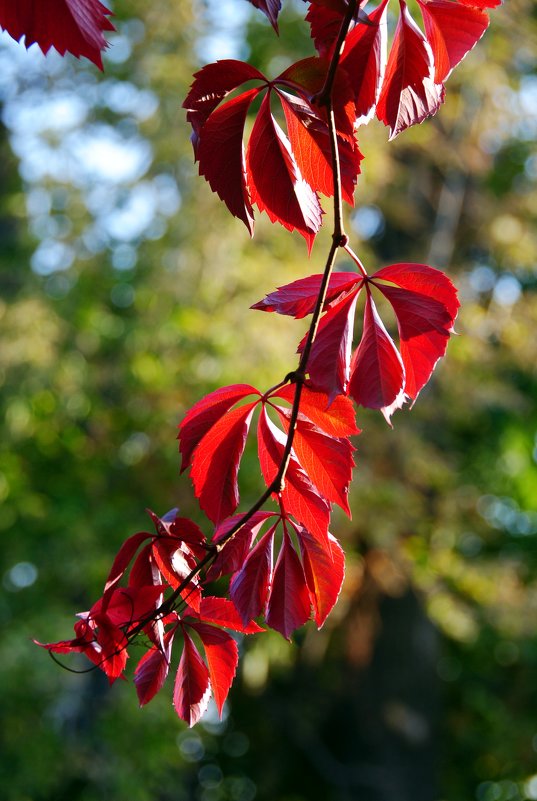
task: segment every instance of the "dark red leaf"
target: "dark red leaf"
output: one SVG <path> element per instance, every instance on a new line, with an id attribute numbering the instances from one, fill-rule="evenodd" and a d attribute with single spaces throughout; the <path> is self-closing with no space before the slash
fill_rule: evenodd
<path id="1" fill-rule="evenodd" d="M 86 57 L 102 69 L 101 51 L 108 46 L 102 32 L 115 30 L 113 24 L 106 18 L 113 13 L 97 0 L 19 0 L 0 0 L 0 26 L 18 41 L 24 36 L 27 49 L 36 42 L 45 55 L 52 46 L 63 56 L 68 51 L 78 58 Z"/>
<path id="2" fill-rule="evenodd" d="M 369 25 L 358 24 L 346 37 L 344 50 L 340 62 L 340 66 L 347 74 L 353 90 L 356 109 L 356 125 L 367 123 L 373 114 L 383 80 L 386 63 L 387 35 L 387 27 L 386 14 L 388 0 L 383 0 L 380 5 L 369 14 Z"/>
<path id="3" fill-rule="evenodd" d="M 212 581 L 226 574 L 235 572 L 240 568 L 249 552 L 253 542 L 266 520 L 273 516 L 273 512 L 257 511 L 229 540 L 225 541 L 228 533 L 244 515 L 240 514 L 230 517 L 218 526 L 213 537 L 213 542 L 216 546 L 224 540 L 224 544 L 207 572 L 207 580 Z"/>
<path id="4" fill-rule="evenodd" d="M 402 263 L 383 268 L 372 277 L 372 281 L 391 303 L 397 318 L 400 341 L 400 350 L 405 370 L 405 394 L 414 400 L 429 378 L 439 358 L 444 355 L 449 337 L 453 330 L 453 326 L 459 306 L 456 289 L 450 280 L 441 272 L 426 265 Z M 390 282 L 390 284 L 380 283 L 379 279 Z"/>
<path id="5" fill-rule="evenodd" d="M 343 395 L 337 395 L 330 405 L 328 395 L 311 389 L 304 385 L 301 392 L 300 407 L 300 414 L 309 419 L 313 424 L 332 437 L 345 437 L 360 433 L 360 429 L 356 428 L 354 406 L 351 400 Z M 276 391 L 272 397 L 278 397 L 286 400 L 292 404 L 295 396 L 296 384 L 288 384 Z"/>
<path id="6" fill-rule="evenodd" d="M 115 586 L 122 577 L 142 542 L 148 539 L 152 539 L 154 535 L 146 532 L 140 532 L 128 538 L 122 545 L 116 556 L 105 585 L 104 591 L 105 593 Z"/>
<path id="7" fill-rule="evenodd" d="M 98 615 L 93 618 L 97 628 L 96 636 L 98 645 L 100 646 L 100 662 L 96 662 L 106 675 L 111 685 L 122 675 L 125 669 L 128 657 L 127 649 L 128 641 L 122 629 L 111 623 L 107 615 Z"/>
<path id="8" fill-rule="evenodd" d="M 328 547 L 321 543 L 304 528 L 298 528 L 297 533 L 302 555 L 304 570 L 314 609 L 315 621 L 320 629 L 336 602 L 340 592 L 343 581 L 345 569 L 345 562 L 344 553 L 336 539 L 328 533 Z"/>
<path id="9" fill-rule="evenodd" d="M 207 433 L 196 448 L 192 462 L 191 477 L 200 506 L 214 523 L 218 523 L 235 511 L 239 502 L 237 478 L 240 461 L 243 453 L 253 411 L 258 401 L 256 401 L 226 413 Z"/>
<path id="10" fill-rule="evenodd" d="M 403 362 L 377 311 L 373 299 L 368 291 L 365 308 L 362 338 L 353 358 L 352 374 L 348 391 L 357 404 L 382 411 L 389 424 L 392 413 L 403 405 L 405 398 L 405 376 Z"/>
<path id="11" fill-rule="evenodd" d="M 321 56 L 329 56 L 338 36 L 346 9 L 346 3 L 340 2 L 337 8 L 326 7 L 324 4 L 310 3 L 308 11 L 306 15 L 306 19 L 310 26 L 312 38 L 316 49 Z"/>
<path id="12" fill-rule="evenodd" d="M 483 35 L 489 24 L 488 15 L 480 9 L 458 4 L 448 0 L 430 0 L 426 2 L 418 0 L 424 23 L 426 35 L 433 52 L 435 68 L 435 74 L 434 79 L 436 83 L 443 83 L 452 71 L 475 45 Z"/>
<path id="13" fill-rule="evenodd" d="M 327 435 L 306 420 L 298 419 L 293 442 L 293 449 L 300 464 L 311 481 L 322 495 L 328 500 L 339 505 L 351 517 L 348 502 L 348 491 L 354 465 L 353 454 L 354 449 L 347 438 L 340 439 Z M 278 409 L 287 432 L 289 414 L 288 410 Z"/>
<path id="14" fill-rule="evenodd" d="M 211 694 L 208 669 L 187 632 L 183 628 L 184 646 L 175 681 L 174 688 L 173 703 L 178 716 L 191 727 L 196 724 L 206 710 Z"/>
<path id="15" fill-rule="evenodd" d="M 115 626 L 130 626 L 150 616 L 160 604 L 166 585 L 152 585 L 137 588 L 131 587 L 123 587 L 115 589 L 108 595 L 96 602 L 92 607 L 89 615 L 94 619 L 105 614 L 109 622 Z"/>
<path id="16" fill-rule="evenodd" d="M 201 601 L 199 613 L 200 620 L 234 630 L 243 634 L 259 633 L 264 630 L 252 620 L 245 624 L 237 612 L 236 608 L 229 599 L 211 596 L 206 596 Z"/>
<path id="17" fill-rule="evenodd" d="M 272 548 L 275 526 L 272 526 L 251 551 L 240 570 L 233 575 L 229 588 L 230 597 L 245 625 L 262 612 L 266 602 L 272 570 Z"/>
<path id="18" fill-rule="evenodd" d="M 341 300 L 331 306 L 321 319 L 316 338 L 312 347 L 307 365 L 307 370 L 314 388 L 326 393 L 331 401 L 338 395 L 346 393 L 350 374 L 350 363 L 355 311 L 357 299 L 361 286 L 360 285 Z M 299 346 L 300 353 L 304 344 L 304 339 Z"/>
<path id="19" fill-rule="evenodd" d="M 276 32 L 278 32 L 278 26 L 277 21 L 281 6 L 281 0 L 248 0 L 252 5 L 263 12 L 268 18 Z"/>
<path id="20" fill-rule="evenodd" d="M 314 57 L 308 57 L 291 65 L 276 79 L 274 83 L 282 82 L 284 90 L 291 83 L 299 94 L 310 104 L 312 113 L 328 122 L 325 109 L 315 102 L 315 97 L 324 88 L 329 66 L 329 59 Z M 346 73 L 338 72 L 335 77 L 332 92 L 332 97 L 337 135 L 354 143 L 354 129 L 355 113 L 354 94 Z"/>
<path id="21" fill-rule="evenodd" d="M 278 631 L 288 640 L 294 630 L 300 627 L 309 619 L 311 612 L 311 604 L 303 569 L 297 554 L 292 545 L 289 535 L 285 532 L 274 572 L 272 584 L 268 601 L 266 619 L 269 626 Z"/>
<path id="22" fill-rule="evenodd" d="M 502 4 L 503 0 L 457 0 L 464 5 L 482 8 L 494 8 Z"/>
<path id="23" fill-rule="evenodd" d="M 310 251 L 316 234 L 322 225 L 322 210 L 317 196 L 301 174 L 291 149 L 289 141 L 270 112 L 270 93 L 264 97 L 249 140 L 247 159 L 248 171 L 248 181 L 252 202 L 256 204 L 260 211 L 265 211 L 272 222 L 278 222 L 291 231 L 296 230 L 305 238 Z"/>
<path id="24" fill-rule="evenodd" d="M 163 519 L 166 532 L 162 536 L 172 539 L 181 544 L 196 557 L 200 559 L 205 555 L 207 541 L 205 535 L 197 524 L 187 518 L 177 515 L 169 521 Z"/>
<path id="25" fill-rule="evenodd" d="M 234 639 L 225 631 L 203 623 L 191 623 L 190 625 L 199 635 L 205 650 L 213 695 L 220 716 L 234 678 L 238 662 L 238 646 Z"/>
<path id="26" fill-rule="evenodd" d="M 147 704 L 161 689 L 168 674 L 171 657 L 172 647 L 176 626 L 164 634 L 163 647 L 159 648 L 155 646 L 148 650 L 140 660 L 133 675 L 140 706 Z"/>
<path id="27" fill-rule="evenodd" d="M 152 545 L 152 555 L 158 569 L 168 583 L 173 589 L 177 589 L 184 584 L 186 579 L 196 567 L 197 559 L 184 544 L 179 545 L 176 539 L 158 538 Z M 201 601 L 201 591 L 198 585 L 199 580 L 196 575 L 184 586 L 181 592 L 181 597 L 189 603 L 193 608 L 198 609 Z"/>
<path id="28" fill-rule="evenodd" d="M 289 284 L 282 286 L 251 307 L 253 309 L 271 312 L 275 312 L 300 319 L 313 312 L 320 289 L 323 274 L 316 274 L 303 279 L 299 279 Z M 362 282 L 362 278 L 355 273 L 345 272 L 334 272 L 330 278 L 324 310 L 338 296 L 353 289 L 357 283 Z"/>
<path id="29" fill-rule="evenodd" d="M 199 143 L 196 155 L 199 161 L 199 172 L 208 182 L 212 189 L 226 204 L 231 213 L 243 221 L 252 236 L 254 227 L 254 218 L 246 180 L 246 169 L 243 140 L 244 128 L 248 109 L 261 89 L 256 87 L 224 103 L 212 113 L 205 123 L 199 136 Z"/>
<path id="30" fill-rule="evenodd" d="M 330 505 L 319 494 L 309 478 L 292 455 L 286 474 L 284 487 L 280 495 L 285 510 L 306 526 L 313 533 L 322 540 L 326 539 L 330 515 Z M 268 487 L 275 478 L 282 460 L 286 441 L 286 436 L 270 421 L 264 408 L 260 415 L 258 427 L 258 450 L 261 470 Z"/>
<path id="31" fill-rule="evenodd" d="M 259 391 L 250 385 L 242 384 L 237 384 L 220 388 L 208 394 L 194 405 L 187 413 L 179 426 L 179 439 L 182 458 L 181 473 L 190 465 L 193 451 L 212 426 L 233 406 L 242 399 L 252 394 L 260 395 Z"/>
<path id="32" fill-rule="evenodd" d="M 334 195 L 334 184 L 329 133 L 326 123 L 313 115 L 311 107 L 307 103 L 284 92 L 279 92 L 285 116 L 290 144 L 299 169 L 303 177 L 314 190 L 328 197 Z M 338 145 L 340 164 L 342 198 L 352 206 L 354 191 L 360 168 L 362 156 L 354 140 L 338 138 Z"/>
<path id="33" fill-rule="evenodd" d="M 434 83 L 434 66 L 431 48 L 421 31 L 411 16 L 404 0 L 400 0 L 401 13 L 394 37 L 382 86 L 376 109 L 377 117 L 386 125 L 390 127 L 390 139 L 409 127 L 436 113 L 444 98 L 443 86 Z"/>
<path id="34" fill-rule="evenodd" d="M 161 579 L 160 574 L 154 563 L 152 556 L 152 542 L 145 545 L 136 558 L 130 571 L 128 582 L 129 587 L 140 587 L 152 584 L 160 584 Z"/>
<path id="35" fill-rule="evenodd" d="M 210 115 L 227 95 L 244 83 L 251 80 L 260 80 L 266 83 L 266 79 L 260 72 L 250 65 L 242 61 L 231 59 L 225 59 L 205 66 L 194 75 L 194 79 L 189 92 L 183 104 L 183 108 L 187 109 L 187 119 L 193 127 L 192 140 L 196 157 L 198 148 L 200 131 Z"/>

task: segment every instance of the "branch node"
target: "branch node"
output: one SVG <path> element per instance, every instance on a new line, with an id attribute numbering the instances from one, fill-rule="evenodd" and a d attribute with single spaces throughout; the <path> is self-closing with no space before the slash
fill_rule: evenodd
<path id="1" fill-rule="evenodd" d="M 332 237 L 335 245 L 339 248 L 345 248 L 349 242 L 349 238 L 347 234 L 343 232 L 335 232 Z"/>

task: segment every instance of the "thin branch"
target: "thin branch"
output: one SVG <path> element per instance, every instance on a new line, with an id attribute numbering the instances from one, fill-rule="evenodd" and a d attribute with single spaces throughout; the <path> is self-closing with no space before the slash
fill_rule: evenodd
<path id="1" fill-rule="evenodd" d="M 150 622 L 163 617 L 178 608 L 182 601 L 181 595 L 204 568 L 208 566 L 231 538 L 260 510 L 273 494 L 279 495 L 285 487 L 285 478 L 290 462 L 293 444 L 299 413 L 302 389 L 306 380 L 308 362 L 316 336 L 338 250 L 347 246 L 348 238 L 344 231 L 342 203 L 341 172 L 336 126 L 332 101 L 332 93 L 338 65 L 344 42 L 358 5 L 358 0 L 350 0 L 347 12 L 342 22 L 323 88 L 316 99 L 317 104 L 327 109 L 334 191 L 333 205 L 334 223 L 331 246 L 325 264 L 321 284 L 304 346 L 297 369 L 286 376 L 283 381 L 275 385 L 274 390 L 291 380 L 296 386 L 295 395 L 291 409 L 288 433 L 284 450 L 276 476 L 258 499 L 240 518 L 218 543 L 213 545 L 173 592 L 150 616 L 142 620 L 126 634 L 130 643 Z"/>

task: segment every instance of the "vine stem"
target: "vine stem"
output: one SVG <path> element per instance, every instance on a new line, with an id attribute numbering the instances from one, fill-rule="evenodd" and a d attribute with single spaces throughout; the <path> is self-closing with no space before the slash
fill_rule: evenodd
<path id="1" fill-rule="evenodd" d="M 338 66 L 345 39 L 360 0 L 350 0 L 347 11 L 340 28 L 323 87 L 314 99 L 317 105 L 326 109 L 328 123 L 333 179 L 333 210 L 334 220 L 331 246 L 326 259 L 322 280 L 304 346 L 297 369 L 286 376 L 275 388 L 282 386 L 291 381 L 296 384 L 295 396 L 292 404 L 287 437 L 279 467 L 274 479 L 258 499 L 240 518 L 219 542 L 210 546 L 206 555 L 201 559 L 169 597 L 148 617 L 139 621 L 127 635 L 130 643 L 147 625 L 177 609 L 183 600 L 181 596 L 200 572 L 210 564 L 223 547 L 263 506 L 273 494 L 280 495 L 285 486 L 285 477 L 289 466 L 298 418 L 302 391 L 306 379 L 308 362 L 317 334 L 321 316 L 325 304 L 330 279 L 335 263 L 338 249 L 348 247 L 348 238 L 344 230 L 341 182 L 341 169 L 338 146 L 337 131 L 332 96 Z"/>

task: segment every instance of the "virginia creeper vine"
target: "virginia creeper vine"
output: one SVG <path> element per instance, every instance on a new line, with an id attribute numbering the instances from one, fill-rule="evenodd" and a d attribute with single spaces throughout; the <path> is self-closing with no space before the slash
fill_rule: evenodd
<path id="1" fill-rule="evenodd" d="M 101 598 L 75 624 L 75 638 L 45 645 L 51 653 L 83 652 L 112 682 L 125 673 L 129 645 L 143 634 L 149 646 L 133 673 L 140 704 L 145 704 L 162 688 L 170 668 L 174 637 L 182 638 L 183 645 L 172 697 L 177 714 L 191 726 L 202 716 L 212 693 L 220 713 L 237 670 L 238 646 L 228 629 L 247 635 L 260 631 L 259 619 L 288 638 L 312 616 L 320 628 L 337 600 L 344 574 L 344 553 L 328 529 L 333 502 L 350 514 L 347 497 L 354 460 L 350 436 L 357 433 L 353 404 L 381 410 L 387 420 L 408 400 L 414 401 L 444 353 L 459 305 L 453 285 L 443 273 L 424 264 L 392 264 L 369 274 L 351 246 L 343 224 L 343 200 L 351 204 L 362 157 L 355 138 L 356 130 L 375 115 L 390 128 L 390 139 L 436 112 L 444 99 L 446 78 L 484 33 L 489 23 L 486 11 L 501 0 L 417 0 L 424 30 L 415 22 L 404 0 L 399 0 L 399 18 L 387 56 L 387 0 L 370 10 L 366 0 L 313 0 L 306 15 L 317 55 L 295 63 L 271 81 L 251 65 L 230 59 L 206 66 L 196 74 L 185 104 L 200 174 L 253 235 L 255 206 L 290 231 L 298 230 L 311 250 L 323 213 L 318 195 L 333 195 L 333 231 L 323 273 L 297 280 L 268 294 L 251 308 L 312 319 L 299 347 L 299 365 L 265 394 L 245 383 L 217 389 L 190 408 L 178 430 L 183 470 L 189 468 L 195 494 L 215 532 L 209 540 L 196 524 L 173 511 L 161 518 L 150 512 L 156 533 L 138 532 L 124 542 L 114 561 Z M 38 5 L 21 3 L 18 7 L 0 1 L 0 25 L 19 40 L 26 33 L 26 43 L 88 57 L 100 67 L 105 31 L 111 29 L 108 10 L 96 0 L 54 0 L 58 30 Z M 253 414 L 259 406 L 257 433 L 260 469 L 266 488 L 248 511 L 236 514 L 239 503 L 238 472 Z M 399 337 L 398 350 L 376 310 L 373 291 L 382 293 L 393 309 Z M 352 342 L 356 303 L 363 288 L 365 299 L 362 335 L 353 355 Z M 280 3 L 274 0 L 250 0 L 277 28 Z M 246 149 L 243 144 L 245 121 L 253 101 L 263 95 Z M 359 272 L 333 272 L 340 248 L 351 258 Z M 220 597 L 207 594 L 213 581 L 229 576 L 226 593 Z M 272 112 L 271 101 L 278 102 L 286 133 Z M 272 560 L 276 534 L 280 545 L 275 567 Z M 264 508 L 271 499 L 277 501 L 277 510 Z"/>

